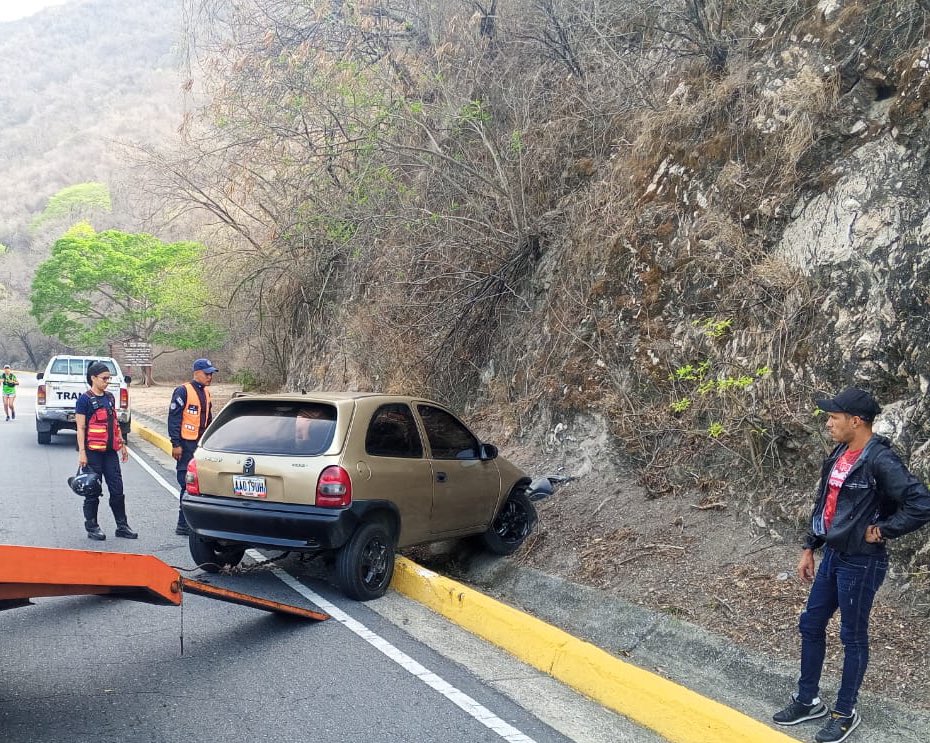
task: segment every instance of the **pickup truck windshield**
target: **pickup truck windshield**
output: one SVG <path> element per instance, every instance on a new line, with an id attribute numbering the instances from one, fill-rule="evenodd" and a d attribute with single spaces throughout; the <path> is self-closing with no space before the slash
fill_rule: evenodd
<path id="1" fill-rule="evenodd" d="M 84 377 L 89 364 L 99 359 L 82 359 L 76 358 L 70 359 L 64 358 L 54 359 L 49 374 L 78 376 Z M 117 372 L 113 363 L 108 361 L 103 360 L 103 362 L 108 368 L 111 373 L 115 375 Z"/>

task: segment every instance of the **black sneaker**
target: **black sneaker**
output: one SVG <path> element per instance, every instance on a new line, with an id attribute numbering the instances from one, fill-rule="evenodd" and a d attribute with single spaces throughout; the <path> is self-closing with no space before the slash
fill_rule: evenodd
<path id="1" fill-rule="evenodd" d="M 106 536 L 100 528 L 99 526 L 94 526 L 94 527 L 86 529 L 88 538 L 97 541 L 102 541 L 106 540 Z"/>
<path id="2" fill-rule="evenodd" d="M 845 740 L 859 724 L 861 720 L 856 710 L 849 715 L 842 715 L 833 710 L 829 720 L 815 736 L 816 743 L 838 743 Z"/>
<path id="3" fill-rule="evenodd" d="M 776 724 L 783 725 L 793 725 L 825 716 L 828 711 L 826 707 L 819 698 L 815 698 L 810 704 L 805 704 L 797 700 L 796 694 L 792 694 L 790 704 L 782 710 L 773 715 L 773 720 Z"/>

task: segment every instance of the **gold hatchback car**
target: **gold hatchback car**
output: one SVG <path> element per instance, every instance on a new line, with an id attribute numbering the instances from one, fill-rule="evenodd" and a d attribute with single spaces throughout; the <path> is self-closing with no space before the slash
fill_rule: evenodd
<path id="1" fill-rule="evenodd" d="M 190 548 L 194 560 L 208 572 L 238 563 L 249 546 L 304 552 L 334 551 L 336 584 L 352 599 L 367 600 L 382 596 L 393 578 L 395 549 L 475 534 L 490 552 L 509 555 L 523 543 L 537 521 L 530 476 L 498 455 L 497 447 L 480 441 L 455 415 L 439 404 L 421 398 L 369 393 L 315 393 L 307 394 L 245 395 L 232 399 L 208 428 L 187 471 L 187 490 L 181 505 L 191 529 Z"/>

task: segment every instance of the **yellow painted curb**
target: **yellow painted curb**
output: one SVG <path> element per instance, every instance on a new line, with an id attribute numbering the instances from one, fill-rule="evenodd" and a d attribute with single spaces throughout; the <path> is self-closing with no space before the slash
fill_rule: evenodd
<path id="1" fill-rule="evenodd" d="M 392 587 L 475 634 L 502 648 L 528 664 L 550 675 L 587 696 L 643 726 L 652 729 L 673 743 L 787 743 L 796 740 L 744 714 L 661 677 L 618 659 L 593 645 L 452 580 L 421 567 L 403 557 L 397 557 Z"/>
<path id="2" fill-rule="evenodd" d="M 550 675 L 594 700 L 675 743 L 797 743 L 794 739 L 720 703 L 702 696 L 691 690 L 619 659 L 589 643 L 580 640 L 557 628 L 398 556 L 392 586 L 397 591 L 421 603 L 473 633 L 509 652 L 524 662 Z M 132 431 L 170 455 L 172 447 L 167 437 L 134 423 Z"/>
<path id="3" fill-rule="evenodd" d="M 142 438 L 148 441 L 171 456 L 172 448 L 170 440 L 166 437 L 153 431 L 145 426 L 139 425 L 134 422 L 132 428 L 132 432 L 137 434 Z"/>

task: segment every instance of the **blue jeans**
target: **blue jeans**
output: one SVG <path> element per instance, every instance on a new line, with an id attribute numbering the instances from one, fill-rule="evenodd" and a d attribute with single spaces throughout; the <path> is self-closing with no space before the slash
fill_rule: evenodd
<path id="1" fill-rule="evenodd" d="M 834 709 L 841 714 L 851 714 L 856 705 L 859 689 L 869 660 L 868 622 L 875 595 L 884 580 L 888 566 L 888 558 L 885 552 L 875 555 L 854 555 L 837 552 L 829 547 L 825 547 L 823 557 L 809 595 L 806 608 L 799 619 L 799 630 L 802 638 L 801 657 L 801 673 L 798 685 L 798 700 L 808 704 L 819 695 L 819 686 L 826 649 L 826 626 L 838 607 L 841 614 L 840 637 L 845 649 L 841 684 Z"/>

